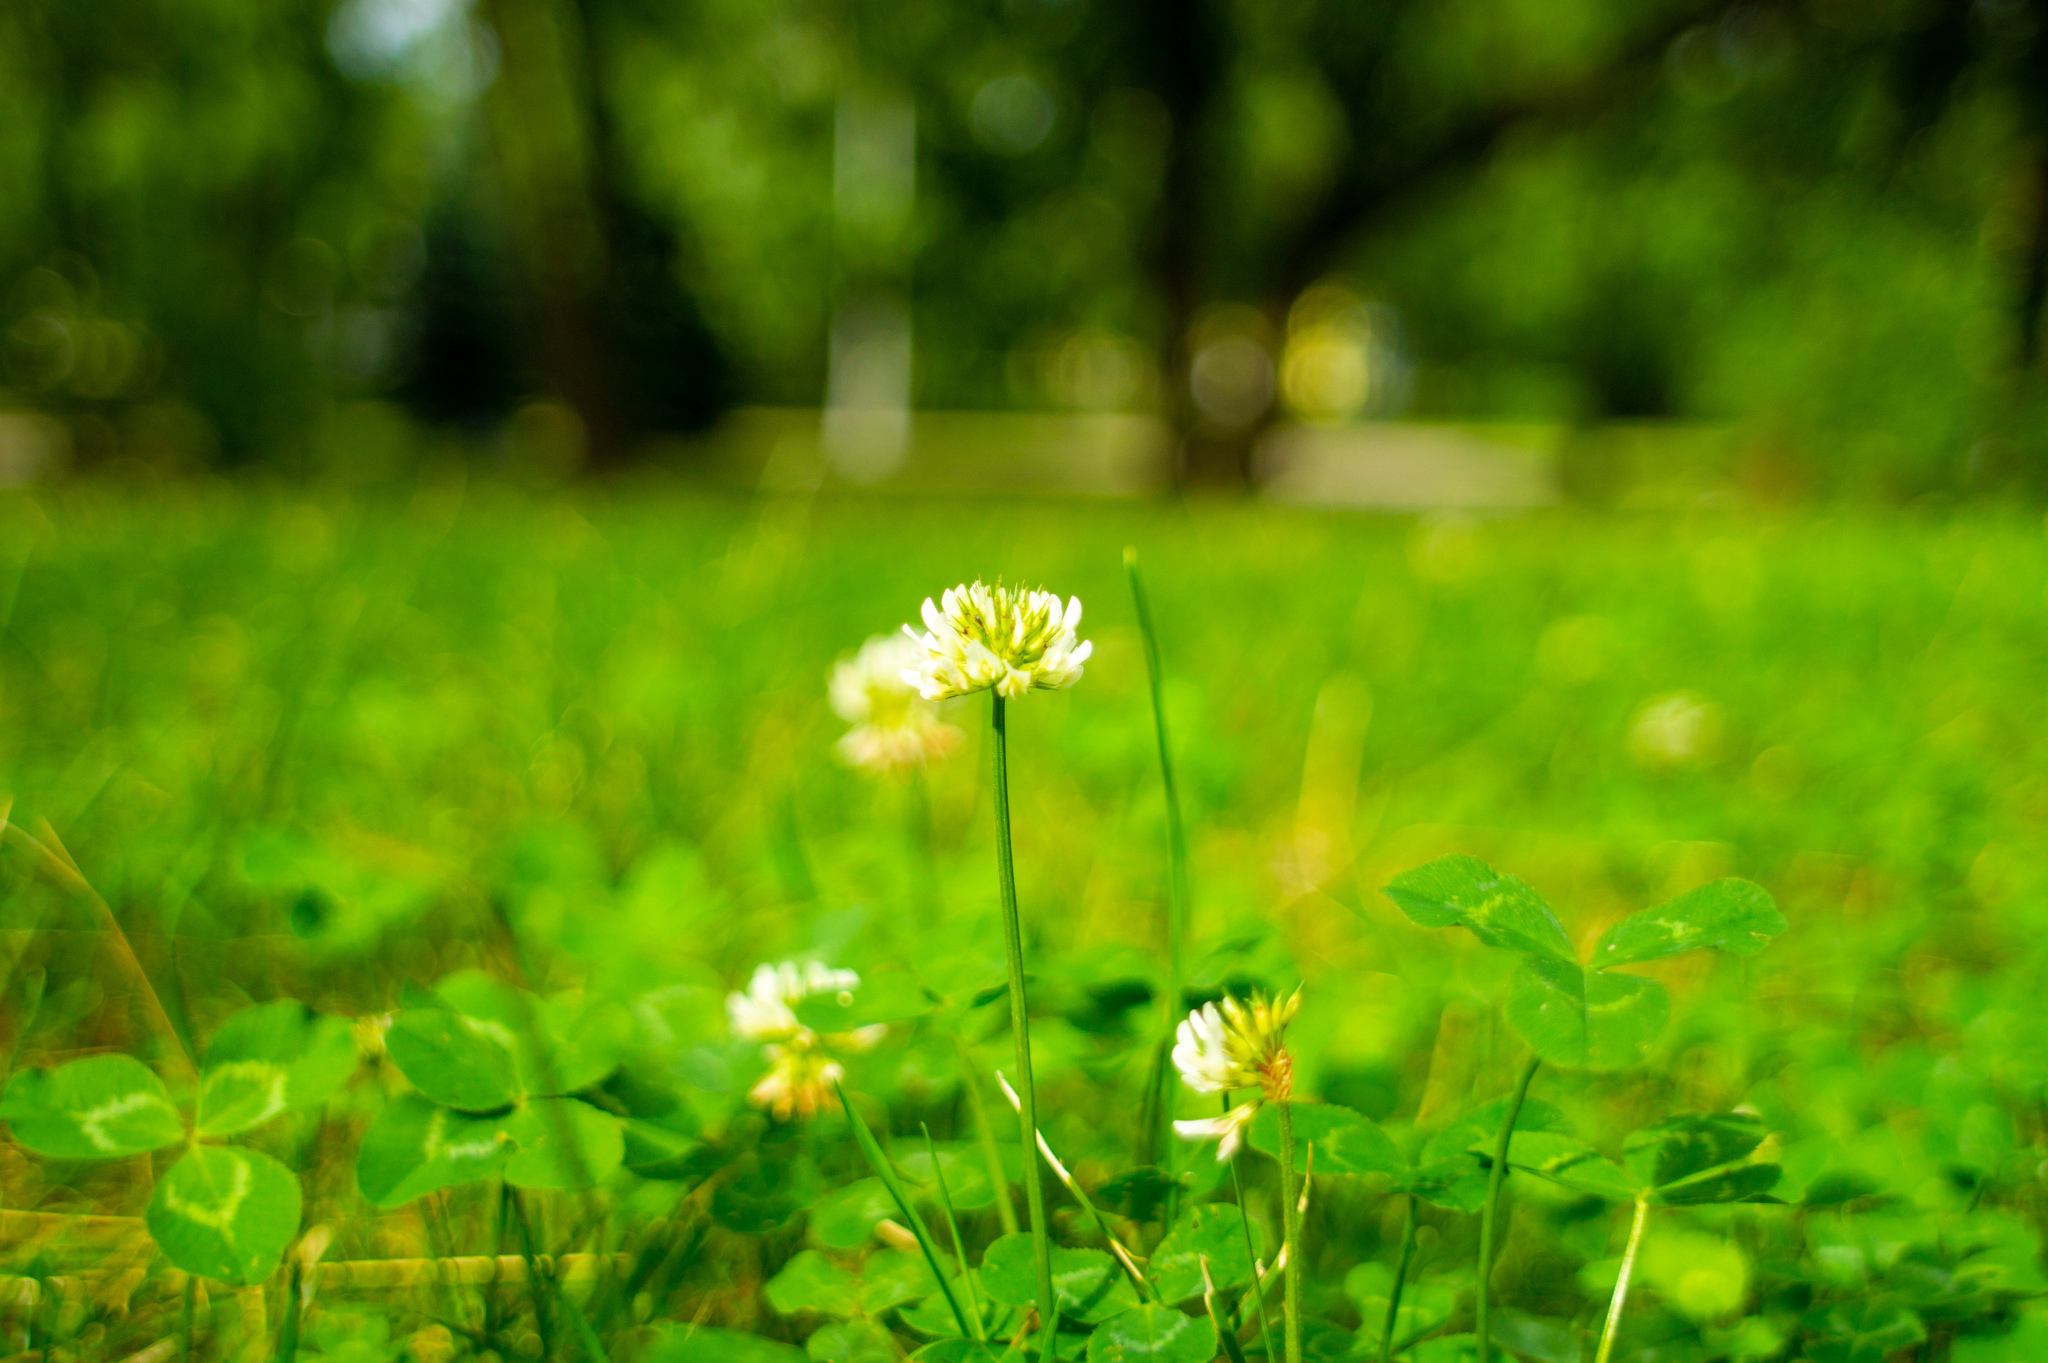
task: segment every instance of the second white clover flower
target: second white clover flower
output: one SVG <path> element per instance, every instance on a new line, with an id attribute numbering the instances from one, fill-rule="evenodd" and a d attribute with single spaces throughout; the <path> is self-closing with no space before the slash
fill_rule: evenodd
<path id="1" fill-rule="evenodd" d="M 829 695 L 834 710 L 853 727 L 838 742 L 839 753 L 850 765 L 878 773 L 898 771 L 943 758 L 957 748 L 963 736 L 958 728 L 941 720 L 934 702 L 923 697 L 906 679 L 906 673 L 918 665 L 923 653 L 916 643 L 899 635 L 871 637 L 853 657 L 840 660 L 831 673 Z"/>
<path id="2" fill-rule="evenodd" d="M 886 1026 L 873 1025 L 823 1037 L 800 1021 L 795 1008 L 812 996 L 831 994 L 848 1003 L 861 982 L 858 973 L 813 962 L 758 965 L 746 990 L 732 993 L 727 1000 L 728 1017 L 735 1036 L 760 1043 L 770 1069 L 749 1091 L 750 1100 L 781 1118 L 814 1116 L 830 1100 L 832 1087 L 842 1079 L 845 1072 L 837 1056 L 868 1051 L 886 1034 Z"/>
<path id="3" fill-rule="evenodd" d="M 1256 991 L 1247 1002 L 1228 997 L 1192 1011 L 1178 1026 L 1172 1060 L 1186 1086 L 1202 1094 L 1226 1094 L 1236 1090 L 1257 1089 L 1260 1096 L 1217 1117 L 1175 1122 L 1176 1134 L 1191 1141 L 1218 1140 L 1218 1159 L 1227 1161 L 1240 1146 L 1262 1100 L 1284 1102 L 1291 1096 L 1292 1059 L 1284 1044 L 1285 1029 L 1299 1007 L 1299 990 L 1288 997 L 1270 1000 Z"/>

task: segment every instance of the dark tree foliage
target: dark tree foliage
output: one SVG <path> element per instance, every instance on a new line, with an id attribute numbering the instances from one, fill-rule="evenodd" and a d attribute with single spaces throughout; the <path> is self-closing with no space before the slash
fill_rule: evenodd
<path id="1" fill-rule="evenodd" d="M 1390 0 L 1386 4 L 991 0 L 971 4 L 721 0 L 491 0 L 410 7 L 372 0 L 262 6 L 117 0 L 86 13 L 45 0 L 0 11 L 0 276 L 7 398 L 97 424 L 79 446 L 297 465 L 341 402 L 398 397 L 425 420 L 484 427 L 528 397 L 559 397 L 578 413 L 598 463 L 628 459 L 659 432 L 701 430 L 735 402 L 812 403 L 822 395 L 830 320 L 850 279 L 879 270 L 910 301 L 916 402 L 937 407 L 1109 407 L 1158 411 L 1180 431 L 1191 475 L 1239 481 L 1279 401 L 1219 415 L 1189 384 L 1199 350 L 1227 331 L 1282 357 L 1305 289 L 1333 278 L 1393 319 L 1413 390 L 1372 410 L 1572 422 L 1667 417 L 1732 421 L 1801 453 L 1810 482 L 1910 492 L 2031 480 L 2048 442 L 2039 358 L 2048 272 L 2048 20 L 2040 0 Z M 849 231 L 835 185 L 835 128 L 856 99 L 902 100 L 915 113 L 915 209 L 885 240 Z"/>

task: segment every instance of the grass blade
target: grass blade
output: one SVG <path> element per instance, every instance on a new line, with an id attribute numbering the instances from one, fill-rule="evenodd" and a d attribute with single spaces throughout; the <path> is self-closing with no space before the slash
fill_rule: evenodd
<path id="1" fill-rule="evenodd" d="M 958 1324 L 963 1337 L 975 1337 L 967 1316 L 953 1292 L 948 1275 L 928 1229 L 915 1211 L 896 1171 L 866 1123 L 847 1098 L 841 1085 L 834 1086 L 863 1152 L 903 1216 L 905 1223 L 913 1233 Z M 963 1260 L 961 1267 L 964 1275 L 966 1266 Z"/>
<path id="2" fill-rule="evenodd" d="M 1199 1260 L 1204 1287 L 1204 1303 L 1217 1334 L 1228 1363 L 1247 1363 L 1233 1328 L 1226 1326 L 1216 1299 L 1216 1291 L 1207 1256 L 1203 1255 Z"/>
<path id="3" fill-rule="evenodd" d="M 947 1186 L 928 1127 L 921 1123 L 930 1162 L 942 1212 L 952 1241 L 969 1297 L 968 1307 L 974 1327 L 973 1338 L 985 1342 L 986 1336 L 981 1307 L 972 1275 L 966 1271 L 967 1255 Z"/>
<path id="4" fill-rule="evenodd" d="M 1108 1245 L 1110 1251 L 1126 1269 L 1141 1300 L 1147 1301 L 1156 1300 L 1156 1295 L 1144 1273 L 1112 1231 L 1107 1219 L 1086 1194 L 1077 1180 L 1053 1151 L 1043 1133 L 1037 1134 L 1038 1150 L 1068 1191 L 1091 1218 Z M 999 1070 L 997 1076 L 999 1086 L 1014 1108 L 1019 1106 L 1019 1096 Z"/>
<path id="5" fill-rule="evenodd" d="M 1166 1060 L 1182 1004 L 1185 941 L 1190 910 L 1186 839 L 1171 754 L 1163 693 L 1163 670 L 1157 635 L 1133 546 L 1125 548 L 1125 567 L 1144 646 L 1168 823 L 1169 899 L 1167 918 L 1167 987 L 1163 996 L 1165 1032 L 1147 1097 L 1150 1108 L 1146 1141 L 1156 1143 L 1160 1164 L 1171 1174 L 1175 1146 L 1171 1136 L 1172 1104 L 1168 1097 L 1172 1069 Z"/>

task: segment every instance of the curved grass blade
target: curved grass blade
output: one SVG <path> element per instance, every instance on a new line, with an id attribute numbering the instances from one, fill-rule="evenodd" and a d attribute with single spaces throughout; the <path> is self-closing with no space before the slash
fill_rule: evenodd
<path id="1" fill-rule="evenodd" d="M 926 1226 L 913 1207 L 899 1177 L 865 1121 L 848 1100 L 841 1085 L 835 1083 L 834 1088 L 849 1119 L 861 1149 L 892 1198 L 915 1237 L 964 1337 L 976 1337 L 967 1316 L 952 1290 L 949 1276 Z M 967 1268 L 963 1261 L 961 1267 L 963 1274 Z"/>

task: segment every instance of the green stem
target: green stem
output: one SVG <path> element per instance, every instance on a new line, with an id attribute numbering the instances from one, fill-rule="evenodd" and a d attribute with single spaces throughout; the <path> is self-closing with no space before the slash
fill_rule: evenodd
<path id="1" fill-rule="evenodd" d="M 1380 1358 L 1382 1363 L 1390 1363 L 1398 1314 L 1406 1277 L 1411 1265 L 1417 1232 L 1417 1197 L 1412 1193 L 1408 1195 L 1400 1251 L 1390 1290 L 1388 1306 L 1385 1317 Z"/>
<path id="2" fill-rule="evenodd" d="M 1234 1318 L 1227 1321 L 1217 1301 L 1215 1288 L 1207 1256 L 1199 1256 L 1204 1285 L 1204 1304 L 1217 1335 L 1227 1363 L 1247 1363 L 1235 1333 L 1237 1326 Z M 1270 1350 L 1265 1357 L 1270 1362 Z"/>
<path id="3" fill-rule="evenodd" d="M 1169 847 L 1169 907 L 1167 915 L 1167 985 L 1163 999 L 1167 1048 L 1182 1007 L 1185 945 L 1190 909 L 1187 846 L 1170 747 L 1163 693 L 1163 671 L 1157 636 L 1137 562 L 1136 548 L 1126 547 L 1124 561 L 1144 645 L 1166 807 Z M 1171 1136 L 1172 1103 L 1165 1098 L 1171 1079 L 1171 1067 L 1161 1062 L 1157 1070 L 1159 1139 L 1163 1165 L 1171 1172 L 1174 1146 Z"/>
<path id="4" fill-rule="evenodd" d="M 1298 1179 L 1294 1166 L 1294 1137 L 1290 1105 L 1284 1101 L 1276 1104 L 1281 1147 L 1279 1156 L 1283 1209 L 1283 1242 L 1286 1259 L 1284 1274 L 1284 1308 L 1286 1353 L 1287 1363 L 1301 1363 L 1300 1313 L 1301 1233 Z"/>
<path id="5" fill-rule="evenodd" d="M 1087 1195 L 1077 1179 L 1057 1156 L 1041 1132 L 1038 1138 L 1039 1151 L 1060 1181 L 1092 1220 L 1113 1254 L 1127 1271 L 1142 1302 L 1156 1300 L 1156 1293 L 1142 1271 L 1117 1238 L 1108 1220 Z M 1005 1085 L 1006 1095 L 1022 1110 L 1015 1093 Z M 999 1083 L 1004 1078 L 998 1071 Z"/>
<path id="6" fill-rule="evenodd" d="M 295 1363 L 301 1326 L 302 1302 L 302 1277 L 305 1266 L 294 1256 L 287 1279 L 284 1315 L 275 1354 L 278 1363 Z"/>
<path id="7" fill-rule="evenodd" d="M 1496 1139 L 1486 1198 L 1483 1206 L 1476 1303 L 1477 1363 L 1488 1363 L 1490 1348 L 1488 1329 L 1488 1312 L 1497 1209 L 1507 1167 L 1511 1138 L 1529 1088 L 1540 1062 L 1538 1058 L 1532 1057 L 1523 1071 Z"/>
<path id="8" fill-rule="evenodd" d="M 510 1209 L 512 1224 L 518 1235 L 521 1255 L 525 1263 L 532 1306 L 536 1317 L 536 1328 L 541 1342 L 542 1358 L 553 1357 L 553 1324 L 548 1306 L 547 1295 L 538 1263 L 536 1240 L 523 1200 L 513 1186 L 500 1180 L 502 1204 Z"/>
<path id="9" fill-rule="evenodd" d="M 1646 1224 L 1650 1205 L 1647 1194 L 1638 1196 L 1631 1230 L 1599 1346 L 1596 1363 L 1608 1363 L 1616 1338 L 1640 1244 Z"/>
<path id="10" fill-rule="evenodd" d="M 1012 1019 L 1019 1083 L 1024 1183 L 1034 1250 L 1040 1321 L 1049 1351 L 1057 1325 L 1056 1302 L 1052 1282 L 1049 1234 L 1038 1151 L 1035 1090 L 1030 1047 L 1021 931 L 1015 883 L 1007 771 L 1006 701 L 1000 694 L 991 692 L 994 745 L 994 789 L 998 863 Z"/>
<path id="11" fill-rule="evenodd" d="M 586 1363 L 610 1363 L 610 1359 L 589 1319 L 564 1286 L 556 1282 L 556 1294 L 561 1306 L 569 1316 L 586 1359 Z"/>
<path id="12" fill-rule="evenodd" d="M 1247 1207 L 1241 1169 L 1234 1157 L 1229 1163 L 1234 1191 L 1241 1216 L 1241 1225 L 1245 1239 L 1248 1261 L 1256 1265 L 1259 1259 L 1254 1245 L 1249 1215 L 1244 1215 Z M 1273 1356 L 1269 1313 L 1266 1306 L 1264 1293 L 1255 1291 L 1254 1295 L 1260 1318 L 1262 1340 L 1265 1358 L 1271 1360 Z M 1226 1092 L 1221 1095 L 1222 1108 L 1227 1114 L 1231 1108 L 1230 1095 Z"/>
<path id="13" fill-rule="evenodd" d="M 993 1128 L 989 1123 L 974 1063 L 964 1038 L 956 1032 L 955 1039 L 961 1065 L 962 1083 L 988 1168 L 991 1184 L 997 1193 L 996 1206 L 1000 1222 L 1005 1234 L 1016 1234 L 1020 1230 Z"/>
<path id="14" fill-rule="evenodd" d="M 968 1300 L 967 1305 L 974 1338 L 978 1341 L 986 1341 L 984 1322 L 973 1273 L 968 1270 L 968 1258 L 943 1172 L 927 1125 L 921 1124 L 927 1152 L 941 1209 L 948 1228 Z"/>
<path id="15" fill-rule="evenodd" d="M 842 1086 L 835 1083 L 835 1090 L 846 1113 L 857 1142 L 903 1218 L 903 1224 L 913 1235 L 963 1336 L 973 1334 L 968 1315 L 953 1293 L 950 1274 L 924 1220 L 915 1207 L 892 1163 L 861 1115 L 849 1102 Z M 963 1276 L 968 1270 L 964 1261 L 958 1266 Z"/>

